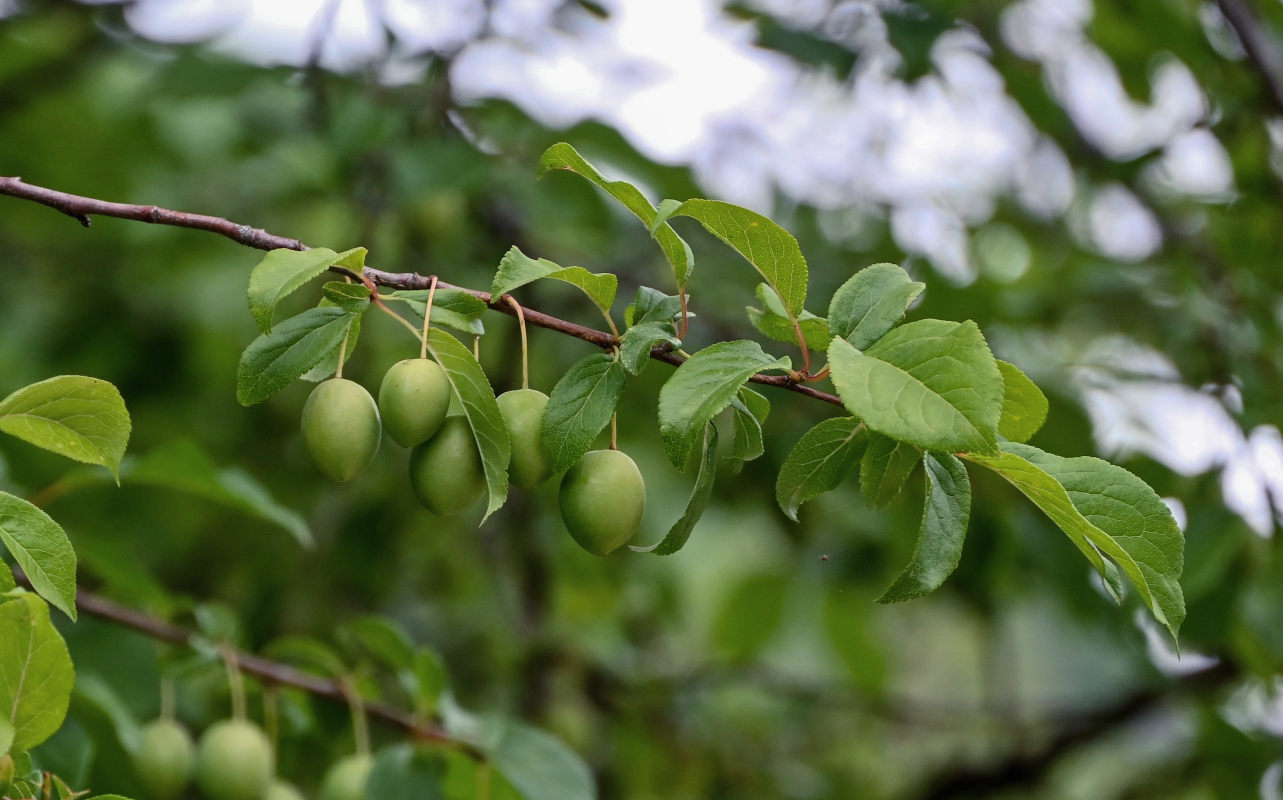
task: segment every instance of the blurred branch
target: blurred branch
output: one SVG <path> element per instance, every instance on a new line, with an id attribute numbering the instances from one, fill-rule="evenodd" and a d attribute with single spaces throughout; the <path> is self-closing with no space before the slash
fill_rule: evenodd
<path id="1" fill-rule="evenodd" d="M 1243 46 L 1248 57 L 1261 77 L 1278 113 L 1283 113 L 1283 61 L 1266 31 L 1250 6 L 1248 0 L 1216 0 L 1216 4 Z"/>
<path id="2" fill-rule="evenodd" d="M 0 194 L 33 201 L 48 206 L 76 219 L 85 227 L 90 227 L 93 214 L 156 224 L 191 228 L 219 234 L 243 245 L 264 250 L 280 249 L 303 250 L 311 249 L 299 240 L 279 236 L 219 217 L 176 211 L 158 207 L 118 203 L 66 193 L 26 183 L 17 177 L 0 177 Z M 522 306 L 527 324 L 553 330 L 609 350 L 618 346 L 619 339 L 610 333 L 587 327 Z M 331 267 L 331 271 L 360 278 L 379 286 L 401 289 L 429 289 L 435 276 L 412 273 L 391 273 L 367 266 L 360 277 L 343 267 Z M 837 396 L 797 383 L 787 376 L 755 374 L 750 378 L 751 382 L 778 387 L 841 407 L 841 401 Z M 486 303 L 491 310 L 515 316 L 516 312 L 502 297 L 494 298 L 490 293 L 454 285 L 438 279 L 437 286 L 465 291 Z M 665 344 L 652 349 L 650 358 L 677 366 L 685 361 Z"/>
<path id="3" fill-rule="evenodd" d="M 192 647 L 200 637 L 190 630 L 84 590 L 77 590 L 76 605 L 79 611 L 136 631 L 157 640 L 180 646 Z M 266 685 L 294 688 L 345 706 L 349 706 L 349 698 L 340 682 L 321 678 L 289 665 L 236 649 L 234 653 L 235 662 L 242 672 L 252 675 Z M 472 745 L 459 741 L 440 726 L 418 720 L 400 709 L 376 703 L 363 703 L 363 709 L 368 716 L 402 729 L 420 739 L 458 747 L 475 758 L 484 758 Z M 13 572 L 18 583 L 30 589 L 32 584 L 20 568 L 14 567 Z"/>

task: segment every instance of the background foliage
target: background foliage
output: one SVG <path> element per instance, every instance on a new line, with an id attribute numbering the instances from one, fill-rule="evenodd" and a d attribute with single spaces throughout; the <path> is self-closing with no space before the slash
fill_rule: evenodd
<path id="1" fill-rule="evenodd" d="M 974 31 L 1011 101 L 1068 163 L 1073 198 L 1059 213 L 1036 213 L 1012 191 L 999 191 L 987 217 L 966 220 L 970 279 L 927 252 L 910 257 L 892 199 L 809 203 L 778 187 L 765 209 L 801 239 L 815 297 L 825 297 L 863 265 L 895 261 L 929 284 L 913 315 L 977 321 L 999 356 L 1020 365 L 1049 392 L 1050 421 L 1032 442 L 1057 454 L 1113 456 L 1179 504 L 1186 527 L 1184 657 L 1178 662 L 1132 598 L 1122 611 L 1105 601 L 1072 545 L 1002 480 L 975 470 L 971 528 L 958 572 L 933 596 L 889 607 L 872 602 L 909 558 L 920 517 L 921 480 L 889 508 L 868 510 L 853 481 L 803 507 L 795 525 L 773 503 L 774 476 L 797 436 L 830 413 L 823 405 L 774 394 L 764 457 L 718 483 L 708 512 L 683 552 L 668 558 L 587 555 L 567 537 L 555 513 L 555 486 L 516 494 L 480 529 L 480 506 L 457 520 L 428 516 L 405 488 L 405 452 L 386 443 L 371 469 L 349 485 L 330 484 L 309 465 L 296 426 L 308 385 L 298 384 L 247 410 L 235 402 L 239 353 L 258 331 L 245 306 L 244 280 L 260 255 L 208 234 L 99 218 L 89 232 L 45 208 L 5 198 L 0 216 L 0 394 L 56 374 L 90 374 L 118 385 L 134 422 L 121 488 L 17 441 L 0 442 L 0 489 L 40 501 L 68 529 L 80 557 L 80 584 L 185 624 L 226 631 L 254 651 L 303 635 L 335 643 L 335 625 L 381 614 L 438 653 L 465 708 L 506 713 L 556 733 L 590 763 L 603 798 L 1274 797 L 1279 792 L 1283 558 L 1275 535 L 1283 491 L 1276 424 L 1283 416 L 1278 217 L 1280 100 L 1267 79 L 1276 62 L 1248 57 L 1223 13 L 1242 4 L 1167 1 L 1089 6 L 1081 31 L 1138 104 L 1159 103 L 1163 65 L 1183 63 L 1207 101 L 1188 128 L 1214 135 L 1232 167 L 1230 188 L 1201 194 L 1171 183 L 1171 140 L 1125 149 L 1077 111 L 1054 67 L 1008 30 L 1024 4 L 935 2 L 884 13 L 886 39 L 902 56 L 894 84 L 922 90 L 939 76 L 931 47 L 948 31 Z M 253 66 L 199 46 L 157 45 L 129 31 L 120 7 L 21 2 L 0 19 L 0 172 L 79 194 L 215 214 L 336 250 L 367 245 L 370 264 L 484 289 L 507 249 L 620 276 L 620 298 L 670 271 L 643 228 L 589 185 L 563 173 L 535 180 L 539 153 L 561 139 L 659 197 L 718 196 L 689 169 L 648 159 L 621 131 L 591 120 L 553 131 L 511 102 L 453 96 L 450 52 L 435 54 L 421 81 L 383 84 L 368 70 Z M 79 676 L 68 723 L 37 752 L 38 763 L 97 791 L 138 791 L 115 726 L 156 716 L 161 670 L 177 677 L 180 717 L 196 729 L 227 715 L 226 687 L 217 668 L 85 616 L 58 620 Z M 654 364 L 632 383 L 621 409 L 620 441 L 646 474 L 651 506 L 641 539 L 658 541 L 693 480 L 669 466 L 655 421 L 657 389 L 670 368 Z M 692 222 L 674 221 L 705 255 L 690 285 L 696 317 L 687 349 L 753 334 L 745 316 L 756 282 Z M 809 73 L 856 85 L 870 55 L 821 25 L 748 4 L 725 12 L 753 20 L 752 37 Z M 281 770 L 310 792 L 324 766 L 353 748 L 345 708 L 292 693 L 283 695 Z M 395 325 L 371 316 L 346 375 L 369 386 L 414 348 Z M 511 319 L 487 314 L 481 359 L 498 391 L 521 385 L 517 331 Z M 1120 249 L 1100 228 L 1118 190 L 1143 207 L 1159 238 L 1148 250 Z M 532 330 L 531 384 L 546 391 L 591 345 Z M 192 464 L 202 451 L 233 496 L 194 501 L 175 490 L 173 463 Z M 597 312 L 573 292 L 535 283 L 519 291 L 530 306 L 596 326 Z M 1283 6 L 1259 2 L 1259 31 L 1281 31 Z M 397 691 L 366 669 L 364 689 L 396 703 Z M 1125 242 L 1152 236 L 1143 224 L 1124 229 Z M 246 501 L 247 480 L 275 500 Z M 377 743 L 396 742 L 397 732 L 374 726 Z M 290 314 L 315 299 L 290 298 Z"/>

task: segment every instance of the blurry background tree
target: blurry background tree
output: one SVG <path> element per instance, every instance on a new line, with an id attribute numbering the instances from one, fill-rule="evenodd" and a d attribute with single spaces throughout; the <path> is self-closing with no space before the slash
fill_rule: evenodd
<path id="1" fill-rule="evenodd" d="M 258 650 L 296 655 L 335 637 L 336 625 L 379 614 L 439 654 L 462 705 L 517 716 L 557 734 L 590 763 L 602 798 L 1278 798 L 1283 790 L 1283 436 L 1283 281 L 1278 198 L 1283 169 L 1283 6 L 1272 0 L 925 2 L 386 0 L 52 2 L 0 0 L 0 173 L 81 195 L 209 213 L 336 250 L 366 244 L 372 265 L 484 289 L 506 248 L 621 275 L 621 297 L 662 275 L 662 259 L 642 228 L 589 186 L 570 177 L 533 178 L 538 154 L 560 139 L 659 198 L 716 197 L 760 209 L 799 236 L 820 298 L 869 262 L 896 261 L 930 285 L 913 314 L 978 321 L 997 355 L 1018 364 L 1048 391 L 1053 409 L 1037 444 L 1064 455 L 1096 454 L 1122 462 L 1157 488 L 1186 528 L 1185 621 L 1180 660 L 1134 601 L 1120 609 L 1107 602 L 1072 545 L 1002 481 L 979 475 L 968 545 L 957 573 L 930 598 L 888 607 L 872 601 L 906 561 L 921 512 L 912 498 L 870 512 L 852 482 L 816 500 L 792 525 L 772 503 L 774 474 L 797 436 L 825 413 L 808 402 L 776 402 L 767 430 L 767 456 L 718 483 L 711 508 L 686 549 L 671 558 L 589 556 L 571 542 L 555 513 L 555 487 L 514 496 L 490 522 L 430 517 L 404 488 L 404 453 L 388 446 L 365 475 L 339 487 L 314 472 L 297 433 L 305 383 L 247 411 L 232 389 L 240 350 L 256 334 L 243 295 L 255 254 L 210 234 L 99 218 L 89 233 L 46 208 L 6 198 L 0 214 L 0 393 L 58 373 L 94 375 L 119 385 L 134 419 L 130 452 L 152 466 L 121 488 L 64 477 L 65 463 L 23 444 L 0 443 L 0 487 L 42 500 L 72 534 L 84 587 Z M 34 755 L 77 787 L 143 794 L 122 750 L 123 729 L 157 714 L 161 671 L 176 682 L 178 716 L 197 729 L 227 715 L 226 687 L 209 659 L 87 617 L 63 626 L 79 676 L 68 723 Z M 280 692 L 281 771 L 311 793 L 324 766 L 353 748 L 343 706 Z M 691 480 L 663 462 L 653 399 L 667 367 L 649 369 L 622 408 L 620 440 L 646 472 L 652 507 L 640 539 L 656 540 Z M 726 252 L 704 247 L 690 346 L 747 335 L 753 283 Z M 275 497 L 236 509 L 175 494 L 160 458 L 180 443 Z M 394 326 L 373 318 L 346 373 L 369 386 L 411 348 Z M 488 314 L 481 358 L 498 391 L 521 384 L 517 330 L 509 318 Z M 545 390 L 591 346 L 534 330 L 531 385 Z M 580 304 L 538 285 L 522 291 L 533 307 L 593 324 Z M 392 695 L 358 668 L 370 699 Z M 743 291 L 699 291 L 710 275 Z M 375 723 L 376 744 L 404 735 Z"/>

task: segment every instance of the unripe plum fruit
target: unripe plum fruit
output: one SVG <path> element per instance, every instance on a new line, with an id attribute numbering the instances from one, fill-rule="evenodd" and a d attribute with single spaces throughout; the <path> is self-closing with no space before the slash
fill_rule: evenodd
<path id="1" fill-rule="evenodd" d="M 263 800 L 305 800 L 304 796 L 293 784 L 278 779 L 273 782 Z"/>
<path id="2" fill-rule="evenodd" d="M 373 459 L 380 445 L 381 429 L 378 406 L 368 392 L 360 385 L 347 379 L 331 378 L 317 385 L 308 398 L 302 412 L 302 432 L 306 446 L 319 470 L 328 477 L 341 482 L 349 480 L 367 467 Z"/>
<path id="3" fill-rule="evenodd" d="M 365 784 L 373 763 L 370 755 L 355 754 L 340 759 L 328 769 L 323 779 L 320 790 L 320 800 L 365 800 Z"/>
<path id="4" fill-rule="evenodd" d="M 142 727 L 138 748 L 133 754 L 133 764 L 138 775 L 152 800 L 171 800 L 181 794 L 191 777 L 195 748 L 187 729 L 173 720 L 157 719 Z"/>
<path id="5" fill-rule="evenodd" d="M 274 769 L 272 749 L 268 738 L 258 726 L 246 720 L 231 719 L 218 722 L 208 728 L 201 737 L 197 752 L 196 781 L 203 793 L 211 800 L 262 800 L 272 782 Z"/>
<path id="6" fill-rule="evenodd" d="M 378 401 L 384 427 L 393 440 L 405 447 L 412 447 L 426 441 L 440 428 L 449 408 L 451 396 L 451 386 L 444 370 L 436 362 L 423 358 L 398 361 L 387 372 L 380 387 Z"/>
<path id="7" fill-rule="evenodd" d="M 634 461 L 625 453 L 615 450 L 598 450 L 586 453 L 563 477 L 559 496 L 561 513 L 567 529 L 576 542 L 589 552 L 603 556 L 613 551 L 631 539 L 639 529 L 644 514 L 646 498 L 644 480 Z"/>
<path id="8" fill-rule="evenodd" d="M 410 480 L 412 489 L 422 504 L 434 514 L 445 516 L 460 512 L 475 502 L 486 490 L 484 471 L 473 433 L 466 419 L 460 415 L 447 416 L 440 429 L 432 438 L 412 449 L 410 459 Z"/>
<path id="9" fill-rule="evenodd" d="M 540 434 L 544 413 L 549 397 L 541 392 L 531 389 L 521 389 L 503 393 L 496 399 L 511 439 L 512 453 L 509 469 L 511 483 L 525 489 L 534 488 L 550 476 L 551 470 L 542 443 Z"/>

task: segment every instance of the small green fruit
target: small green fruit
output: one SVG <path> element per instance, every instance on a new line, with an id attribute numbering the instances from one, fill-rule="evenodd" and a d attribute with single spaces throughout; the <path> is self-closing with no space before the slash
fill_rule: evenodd
<path id="1" fill-rule="evenodd" d="M 305 800 L 304 796 L 294 785 L 279 779 L 273 782 L 263 800 Z"/>
<path id="2" fill-rule="evenodd" d="M 540 435 L 544 412 L 549 399 L 547 395 L 533 389 L 521 389 L 503 393 L 496 399 L 509 433 L 512 447 L 512 455 L 509 468 L 510 482 L 524 489 L 532 489 L 550 476 L 551 471 Z"/>
<path id="3" fill-rule="evenodd" d="M 16 776 L 16 767 L 11 755 L 6 754 L 0 757 L 0 792 L 4 791 L 13 781 Z"/>
<path id="4" fill-rule="evenodd" d="M 197 752 L 196 781 L 203 793 L 211 800 L 262 800 L 273 779 L 273 756 L 269 740 L 262 730 L 249 721 L 232 719 L 214 723 L 201 737 Z"/>
<path id="5" fill-rule="evenodd" d="M 135 769 L 152 800 L 171 800 L 181 794 L 191 777 L 195 749 L 190 735 L 182 725 L 172 720 L 157 719 L 142 727 L 139 747 L 132 756 Z"/>
<path id="6" fill-rule="evenodd" d="M 338 481 L 347 481 L 365 469 L 373 459 L 379 447 L 381 430 L 378 407 L 367 391 L 355 382 L 340 378 L 332 378 L 317 385 L 308 398 L 302 411 L 302 432 L 306 446 L 316 465 L 324 475 Z"/>
<path id="7" fill-rule="evenodd" d="M 463 415 L 453 415 L 446 418 L 437 434 L 411 451 L 410 462 L 410 480 L 413 491 L 424 506 L 434 514 L 445 516 L 460 512 L 474 503 L 487 490 L 482 463 L 471 428 Z"/>
<path id="8" fill-rule="evenodd" d="M 440 427 L 445 418 L 450 405 L 451 387 L 445 372 L 436 362 L 422 358 L 403 360 L 393 365 L 386 374 L 380 387 L 378 401 L 385 429 L 394 441 L 405 447 L 412 447 L 429 439 Z"/>
<path id="9" fill-rule="evenodd" d="M 340 759 L 327 770 L 322 782 L 320 792 L 320 800 L 365 800 L 365 785 L 373 763 L 372 758 L 368 755 L 352 755 Z"/>
<path id="10" fill-rule="evenodd" d="M 616 450 L 598 450 L 586 453 L 565 475 L 561 484 L 559 498 L 562 517 L 571 536 L 585 549 L 594 554 L 604 556 L 626 543 L 637 533 L 643 518 L 646 498 L 644 480 L 634 461 L 624 453 Z"/>

